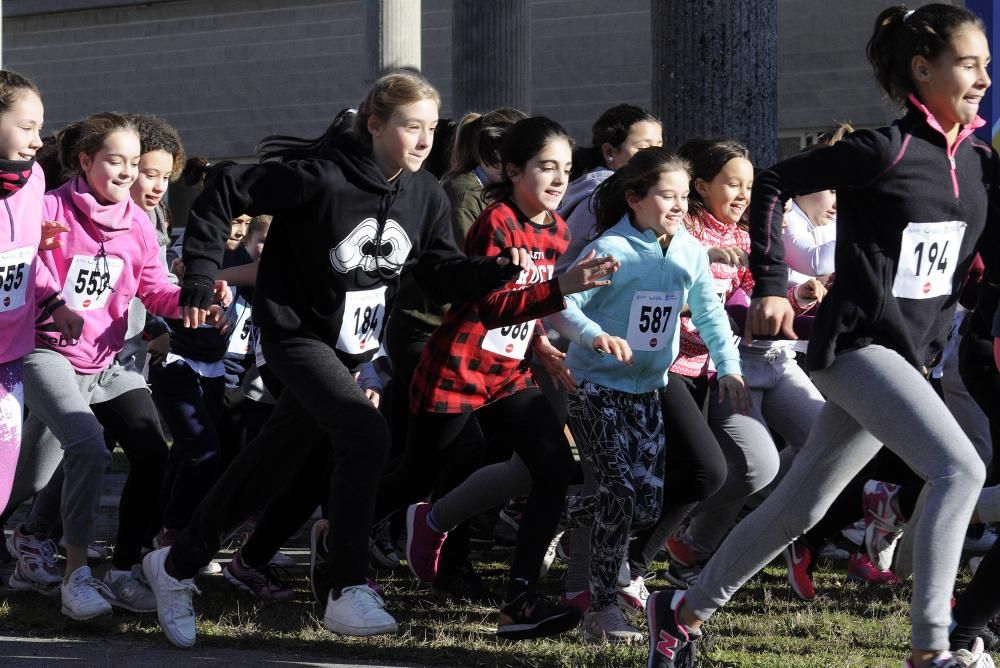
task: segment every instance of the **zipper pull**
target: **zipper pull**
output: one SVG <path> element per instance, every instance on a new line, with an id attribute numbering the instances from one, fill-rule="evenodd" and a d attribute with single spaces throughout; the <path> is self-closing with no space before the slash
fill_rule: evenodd
<path id="1" fill-rule="evenodd" d="M 954 156 L 949 156 L 949 160 L 951 169 L 954 170 L 956 169 L 956 165 Z"/>

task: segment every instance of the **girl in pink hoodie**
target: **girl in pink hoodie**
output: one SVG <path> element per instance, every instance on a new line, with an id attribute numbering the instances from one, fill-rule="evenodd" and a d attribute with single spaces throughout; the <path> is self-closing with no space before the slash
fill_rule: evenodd
<path id="1" fill-rule="evenodd" d="M 24 77 L 12 72 L 0 70 L 0 199 L 4 203 L 0 210 L 0 511 L 7 506 L 20 448 L 23 408 L 23 358 L 34 348 L 34 324 L 37 307 L 54 316 L 53 325 L 65 336 L 78 335 L 81 320 L 67 308 L 63 308 L 57 295 L 59 287 L 46 268 L 36 261 L 37 250 L 43 241 L 42 208 L 45 180 L 40 166 L 35 163 L 35 152 L 42 146 L 40 131 L 43 121 L 43 106 L 35 85 Z M 50 226 L 45 236 L 61 227 Z"/>
<path id="2" fill-rule="evenodd" d="M 43 321 L 37 328 L 36 348 L 25 359 L 25 397 L 30 414 L 25 426 L 24 451 L 17 472 L 14 495 L 41 490 L 61 460 L 65 479 L 59 513 L 38 502 L 11 538 L 11 553 L 19 559 L 9 583 L 14 587 L 54 594 L 60 582 L 54 563 L 45 558 L 52 549 L 36 536 L 48 530 L 61 516 L 67 553 L 66 577 L 61 587 L 62 613 L 79 621 L 111 614 L 109 589 L 93 577 L 86 561 L 86 546 L 93 541 L 103 472 L 111 456 L 104 444 L 103 430 L 89 406 L 101 374 L 124 344 L 130 299 L 137 296 L 151 314 L 179 318 L 178 287 L 170 283 L 159 257 L 159 243 L 147 214 L 131 200 L 130 189 L 138 174 L 141 142 L 132 121 L 116 113 L 101 113 L 63 129 L 58 139 L 61 166 L 75 176 L 62 186 L 44 196 L 43 218 L 64 223 L 69 228 L 59 247 L 38 256 L 60 286 L 65 304 L 84 319 L 83 334 L 72 342 L 53 331 L 52 323 Z M 220 283 L 219 299 L 227 289 Z"/>

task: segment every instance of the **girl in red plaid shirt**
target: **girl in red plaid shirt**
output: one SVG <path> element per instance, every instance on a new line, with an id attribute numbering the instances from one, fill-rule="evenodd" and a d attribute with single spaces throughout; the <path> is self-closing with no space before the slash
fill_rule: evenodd
<path id="1" fill-rule="evenodd" d="M 495 255 L 512 245 L 529 250 L 535 266 L 481 301 L 453 306 L 425 349 L 411 383 L 411 416 L 407 448 L 415 480 L 432 481 L 445 455 L 455 465 L 448 447 L 474 413 L 494 448 L 495 459 L 518 455 L 532 473 L 532 484 L 518 536 L 506 601 L 501 608 L 497 634 L 509 640 L 553 635 L 577 626 L 580 616 L 578 609 L 549 602 L 534 590 L 545 553 L 557 526 L 574 463 L 563 429 L 547 400 L 536 385 L 525 359 L 529 346 L 550 357 L 562 355 L 549 344 L 538 319 L 563 309 L 565 295 L 609 283 L 601 279 L 618 267 L 612 258 L 587 257 L 559 277 L 554 277 L 555 262 L 568 245 L 569 235 L 565 222 L 554 212 L 566 189 L 571 163 L 571 139 L 562 127 L 547 118 L 537 117 L 519 121 L 506 132 L 501 149 L 503 180 L 486 188 L 486 197 L 492 201 L 466 236 L 465 253 Z M 422 502 L 408 507 L 407 561 L 419 579 L 432 583 L 446 532 L 427 520 L 432 504 Z M 499 498 L 508 499 L 511 490 L 502 489 Z M 427 495 L 424 489 L 410 501 Z"/>

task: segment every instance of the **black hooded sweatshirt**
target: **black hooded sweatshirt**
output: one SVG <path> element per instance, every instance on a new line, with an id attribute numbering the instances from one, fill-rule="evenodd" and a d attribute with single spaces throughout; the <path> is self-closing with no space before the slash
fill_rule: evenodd
<path id="1" fill-rule="evenodd" d="M 952 322 L 954 308 L 977 249 L 982 254 L 987 276 L 999 277 L 1000 225 L 997 195 L 997 157 L 992 148 L 971 134 L 973 127 L 964 126 L 950 152 L 939 124 L 919 101 L 911 96 L 908 113 L 885 129 L 856 131 L 831 147 L 805 152 L 778 164 L 756 177 L 750 210 L 751 230 L 751 268 L 756 281 L 753 297 L 784 296 L 787 282 L 782 235 L 783 204 L 788 197 L 833 188 L 837 194 L 837 237 L 834 285 L 820 306 L 809 342 L 807 364 L 811 370 L 829 367 L 837 354 L 875 344 L 895 350 L 916 368 L 932 367 L 938 359 Z"/>
<path id="2" fill-rule="evenodd" d="M 336 349 L 340 361 L 353 370 L 372 358 L 379 345 L 402 271 L 413 271 L 421 286 L 440 303 L 477 300 L 520 273 L 513 265 L 499 266 L 496 258 L 467 258 L 454 246 L 449 200 L 430 172 L 403 172 L 389 182 L 372 159 L 369 150 L 347 134 L 338 137 L 328 157 L 225 167 L 214 175 L 193 205 L 185 233 L 184 254 L 187 303 L 196 303 L 210 285 L 221 262 L 232 219 L 241 214 L 272 214 L 273 220 L 259 264 L 252 315 L 264 341 L 297 336 L 320 339 Z"/>

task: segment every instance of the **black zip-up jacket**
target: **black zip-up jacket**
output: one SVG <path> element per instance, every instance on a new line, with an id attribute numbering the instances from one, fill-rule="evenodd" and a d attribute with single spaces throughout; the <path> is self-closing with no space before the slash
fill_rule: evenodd
<path id="1" fill-rule="evenodd" d="M 837 354 L 877 343 L 896 351 L 917 368 L 932 367 L 942 350 L 961 288 L 978 248 L 989 276 L 998 276 L 997 158 L 991 147 L 971 135 L 972 127 L 964 127 L 950 153 L 939 125 L 914 97 L 907 114 L 885 129 L 856 131 L 832 147 L 806 152 L 780 163 L 756 177 L 750 210 L 751 266 L 756 282 L 753 297 L 784 296 L 787 282 L 782 235 L 783 206 L 788 197 L 831 188 L 837 190 L 837 221 L 836 274 L 832 288 L 820 306 L 808 345 L 807 364 L 811 370 L 829 367 Z M 893 294 L 898 274 L 920 272 L 916 291 L 932 295 L 931 278 L 951 276 L 950 287 L 937 296 L 918 298 Z M 925 231 L 944 230 L 950 220 L 967 224 L 959 247 L 947 238 L 920 237 L 904 230 L 913 223 L 929 223 Z M 901 267 L 901 246 L 907 250 Z"/>
<path id="2" fill-rule="evenodd" d="M 252 315 L 264 341 L 299 336 L 321 339 L 333 348 L 348 368 L 355 369 L 371 358 L 378 347 L 404 265 L 413 272 L 423 288 L 441 303 L 477 300 L 520 273 L 514 265 L 500 266 L 495 258 L 467 258 L 454 246 L 449 201 L 431 173 L 404 171 L 390 183 L 370 157 L 370 152 L 347 134 L 337 139 L 329 157 L 254 165 L 231 165 L 217 172 L 194 203 L 186 230 L 184 246 L 185 288 L 200 295 L 213 281 L 234 216 L 268 213 L 274 217 L 258 269 Z M 384 289 L 384 306 L 360 298 Z M 367 335 L 364 350 L 344 340 Z"/>

